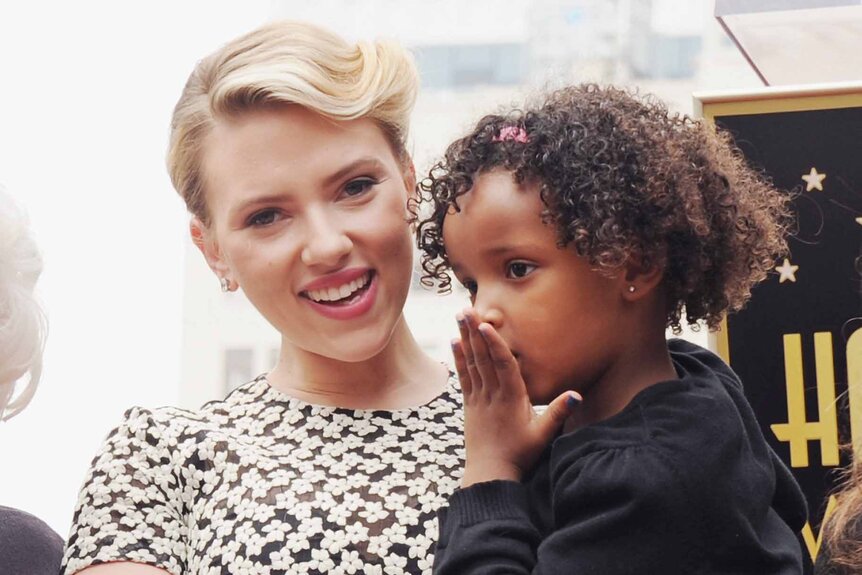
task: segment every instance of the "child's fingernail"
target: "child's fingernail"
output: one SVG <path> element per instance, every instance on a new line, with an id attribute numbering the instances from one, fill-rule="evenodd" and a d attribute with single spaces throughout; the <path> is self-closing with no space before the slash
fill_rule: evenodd
<path id="1" fill-rule="evenodd" d="M 453 339 L 450 343 L 451 347 L 453 351 L 457 351 L 460 341 L 456 339 Z"/>
<path id="2" fill-rule="evenodd" d="M 579 405 L 582 401 L 580 397 L 574 393 L 570 393 L 567 398 L 567 405 L 569 408 L 573 408 Z"/>
<path id="3" fill-rule="evenodd" d="M 480 324 L 477 328 L 481 336 L 486 340 L 489 334 L 489 326 L 486 325 L 488 324 Z"/>
<path id="4" fill-rule="evenodd" d="M 456 321 L 460 328 L 461 326 L 462 328 L 466 326 L 466 320 L 464 316 L 464 315 L 460 313 L 456 315 Z"/>

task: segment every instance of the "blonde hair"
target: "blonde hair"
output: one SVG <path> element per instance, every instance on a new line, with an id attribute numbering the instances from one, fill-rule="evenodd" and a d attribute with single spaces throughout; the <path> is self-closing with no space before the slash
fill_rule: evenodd
<path id="1" fill-rule="evenodd" d="M 23 410 L 33 397 L 42 373 L 42 356 L 46 324 L 44 316 L 34 296 L 33 290 L 42 270 L 42 261 L 35 243 L 29 231 L 25 216 L 8 195 L 0 187 L 0 421 L 9 419 Z M 16 384 L 29 373 L 29 382 L 13 400 Z"/>
<path id="2" fill-rule="evenodd" d="M 839 477 L 839 488 L 835 494 L 838 504 L 831 516 L 825 519 L 822 527 L 823 541 L 821 552 L 825 550 L 832 568 L 843 567 L 835 573 L 858 573 L 862 568 L 862 540 L 860 540 L 860 527 L 862 527 L 862 455 L 853 452 L 852 446 L 846 446 L 852 460 L 848 468 L 842 471 Z"/>
<path id="3" fill-rule="evenodd" d="M 407 160 L 406 142 L 410 116 L 418 88 L 418 77 L 411 54 L 396 43 L 386 41 L 350 43 L 322 28 L 305 23 L 282 21 L 265 25 L 232 41 L 198 63 L 188 80 L 173 113 L 167 164 L 173 184 L 186 203 L 188 210 L 208 226 L 208 216 L 203 185 L 202 150 L 205 139 L 218 119 L 234 116 L 246 111 L 275 105 L 296 104 L 335 120 L 348 120 L 366 117 L 375 121 L 385 134 L 400 160 Z"/>

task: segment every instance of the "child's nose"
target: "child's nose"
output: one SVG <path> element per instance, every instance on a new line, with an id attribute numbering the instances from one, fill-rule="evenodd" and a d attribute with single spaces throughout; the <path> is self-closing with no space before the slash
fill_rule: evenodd
<path id="1" fill-rule="evenodd" d="M 496 306 L 482 306 L 478 301 L 474 307 L 477 314 L 477 318 L 480 323 L 490 323 L 496 330 L 503 326 L 503 315 L 501 310 Z"/>

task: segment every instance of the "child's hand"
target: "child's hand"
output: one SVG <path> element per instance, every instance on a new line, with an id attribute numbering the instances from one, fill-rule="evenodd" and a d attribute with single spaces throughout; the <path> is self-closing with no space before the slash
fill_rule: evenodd
<path id="1" fill-rule="evenodd" d="M 458 318 L 461 339 L 452 343 L 454 357 L 464 397 L 466 462 L 462 488 L 476 483 L 498 479 L 519 481 L 532 468 L 544 449 L 581 399 L 577 393 L 569 391 L 556 398 L 542 415 L 537 416 L 532 407 L 517 362 L 505 342 L 491 325 L 486 323 L 478 324 L 474 312 L 466 310 Z"/>

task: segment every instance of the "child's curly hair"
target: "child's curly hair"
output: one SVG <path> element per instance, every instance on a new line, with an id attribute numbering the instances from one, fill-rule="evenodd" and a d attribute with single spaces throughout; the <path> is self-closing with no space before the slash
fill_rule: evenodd
<path id="1" fill-rule="evenodd" d="M 614 88 L 587 84 L 561 89 L 547 95 L 537 106 L 482 118 L 469 134 L 454 142 L 420 185 L 419 210 L 425 202 L 432 205 L 428 217 L 418 217 L 417 242 L 422 251 L 423 285 L 450 290 L 449 264 L 442 234 L 446 211 L 458 209 L 457 198 L 470 190 L 477 175 L 497 167 L 511 171 L 517 182 L 537 181 L 545 208 L 542 219 L 557 228 L 560 247 L 571 246 L 600 270 L 611 273 L 631 259 L 664 268 L 663 285 L 668 304 L 667 325 L 679 332 L 683 309 L 688 323 L 694 326 L 702 320 L 714 330 L 725 312 L 740 310 L 750 296 L 750 289 L 764 278 L 787 248 L 785 236 L 790 222 L 788 195 L 776 190 L 766 178 L 749 167 L 729 136 L 687 116 L 670 113 L 662 102 Z M 524 129 L 526 137 L 509 137 L 514 129 Z"/>

